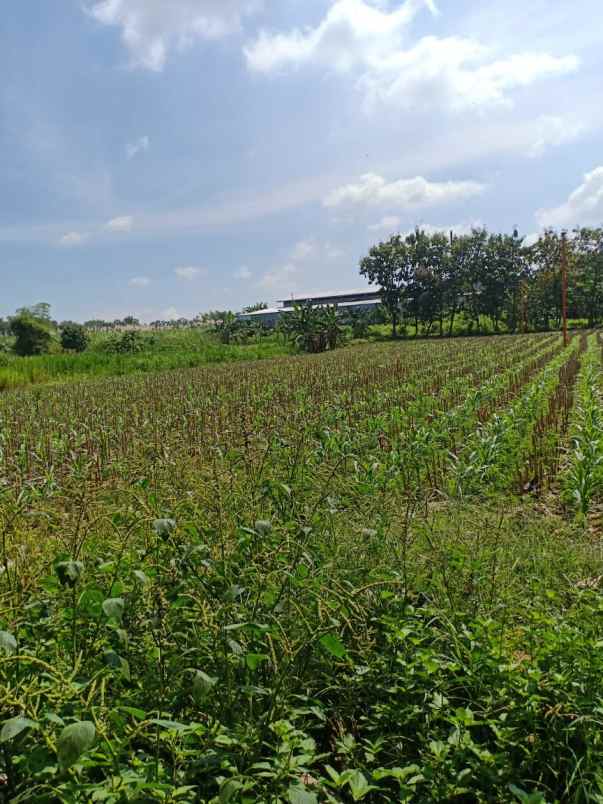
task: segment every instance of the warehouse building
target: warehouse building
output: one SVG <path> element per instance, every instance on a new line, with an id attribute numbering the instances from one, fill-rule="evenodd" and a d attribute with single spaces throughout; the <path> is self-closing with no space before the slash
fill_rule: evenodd
<path id="1" fill-rule="evenodd" d="M 249 313 L 240 313 L 239 319 L 245 321 L 255 321 L 266 326 L 275 326 L 282 316 L 293 310 L 298 305 L 309 305 L 313 307 L 334 306 L 341 310 L 371 311 L 381 303 L 379 291 L 364 289 L 360 290 L 326 292 L 299 295 L 293 294 L 289 297 L 278 301 L 278 306 Z"/>

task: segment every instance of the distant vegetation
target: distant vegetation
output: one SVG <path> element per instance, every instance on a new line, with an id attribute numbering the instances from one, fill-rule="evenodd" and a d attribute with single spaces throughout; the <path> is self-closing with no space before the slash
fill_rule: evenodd
<path id="1" fill-rule="evenodd" d="M 427 233 L 419 229 L 407 236 L 397 235 L 373 247 L 360 263 L 360 273 L 381 292 L 382 305 L 370 312 L 324 307 L 299 306 L 283 316 L 275 329 L 241 319 L 231 310 L 212 310 L 192 320 L 156 321 L 144 327 L 133 315 L 114 321 L 89 320 L 82 325 L 69 321 L 53 322 L 48 303 L 18 310 L 14 317 L 0 321 L 0 389 L 81 376 L 104 376 L 275 356 L 297 351 L 316 353 L 333 349 L 350 340 L 386 338 L 388 325 L 394 337 L 435 337 L 556 330 L 561 324 L 561 236 L 550 229 L 528 247 L 517 233 L 506 235 L 489 233 L 483 228 L 462 236 Z M 571 325 L 591 328 L 603 322 L 603 229 L 578 228 L 567 239 L 567 258 L 569 270 L 568 308 Z M 246 313 L 266 310 L 266 302 L 258 302 L 243 309 Z"/>
<path id="2" fill-rule="evenodd" d="M 462 314 L 467 324 L 468 334 L 478 334 L 489 329 L 495 332 L 540 331 L 559 328 L 561 320 L 561 235 L 549 229 L 533 244 L 526 247 L 516 231 L 510 235 L 488 233 L 487 229 L 475 229 L 471 234 L 460 236 L 427 233 L 418 229 L 407 236 L 397 235 L 371 249 L 360 265 L 360 273 L 381 290 L 382 300 L 389 314 L 394 336 L 400 324 L 404 329 L 411 324 L 415 333 L 453 335 L 457 317 Z M 568 290 L 569 316 L 574 319 L 583 319 L 589 328 L 603 321 L 603 229 L 578 228 L 567 238 L 567 252 L 570 280 Z"/>

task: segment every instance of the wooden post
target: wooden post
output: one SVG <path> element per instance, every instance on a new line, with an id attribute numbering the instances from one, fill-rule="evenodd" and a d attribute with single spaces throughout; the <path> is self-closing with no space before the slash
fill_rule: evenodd
<path id="1" fill-rule="evenodd" d="M 566 231 L 562 232 L 561 253 L 562 293 L 562 314 L 564 347 L 569 344 L 567 322 L 568 310 L 568 264 Z"/>

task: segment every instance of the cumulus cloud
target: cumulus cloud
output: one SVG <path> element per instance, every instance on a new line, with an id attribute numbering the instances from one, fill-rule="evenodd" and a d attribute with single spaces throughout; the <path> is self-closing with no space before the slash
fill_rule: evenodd
<path id="1" fill-rule="evenodd" d="M 460 223 L 449 225 L 427 224 L 418 224 L 419 229 L 429 235 L 438 234 L 444 234 L 448 235 L 451 233 L 459 237 L 471 234 L 473 230 L 483 228 L 483 223 L 477 220 L 467 223 Z M 404 234 L 407 235 L 413 233 L 415 228 L 407 230 Z"/>
<path id="2" fill-rule="evenodd" d="M 292 261 L 302 261 L 315 255 L 317 251 L 317 243 L 313 240 L 301 240 L 296 243 L 292 249 L 290 257 Z"/>
<path id="3" fill-rule="evenodd" d="M 75 231 L 67 233 L 60 238 L 59 243 L 60 245 L 68 247 L 72 247 L 80 245 L 84 243 L 87 239 L 87 234 Z"/>
<path id="4" fill-rule="evenodd" d="M 571 193 L 566 202 L 555 208 L 539 210 L 536 216 L 539 226 L 543 228 L 548 226 L 555 227 L 570 227 L 578 225 L 585 226 L 597 226 L 603 224 L 603 166 L 598 166 L 584 176 L 582 184 Z"/>
<path id="5" fill-rule="evenodd" d="M 200 276 L 201 275 L 205 274 L 205 269 L 199 267 L 191 266 L 187 266 L 183 267 L 177 267 L 174 272 L 179 279 L 186 281 L 191 281 Z"/>
<path id="6" fill-rule="evenodd" d="M 344 250 L 337 246 L 330 243 L 325 244 L 325 256 L 329 259 L 337 259 L 343 257 L 345 253 Z"/>
<path id="7" fill-rule="evenodd" d="M 418 223 L 414 226 L 405 230 L 401 233 L 403 237 L 413 233 L 417 227 L 428 235 L 439 234 L 444 234 L 448 235 L 452 232 L 456 236 L 461 236 L 469 234 L 475 229 L 481 229 L 483 225 L 481 221 L 476 220 L 469 222 L 445 225 L 445 224 Z M 385 216 L 381 221 L 368 227 L 370 231 L 378 232 L 382 231 L 390 233 L 396 232 L 400 232 L 401 220 L 398 216 Z"/>
<path id="8" fill-rule="evenodd" d="M 288 263 L 281 268 L 265 273 L 258 283 L 259 286 L 266 289 L 275 289 L 288 288 L 298 269 L 294 264 Z"/>
<path id="9" fill-rule="evenodd" d="M 381 220 L 368 226 L 369 231 L 393 231 L 399 229 L 401 222 L 400 218 L 396 216 L 384 216 Z"/>
<path id="10" fill-rule="evenodd" d="M 443 37 L 429 36 L 410 42 L 409 25 L 425 6 L 436 12 L 435 4 L 416 0 L 408 0 L 396 9 L 376 6 L 364 0 L 335 0 L 317 27 L 285 33 L 262 33 L 244 50 L 250 70 L 266 73 L 309 65 L 315 65 L 354 77 L 369 106 L 379 101 L 405 107 L 436 105 L 457 110 L 510 102 L 508 96 L 511 91 L 539 80 L 572 72 L 579 66 L 576 56 L 558 56 L 541 52 L 523 52 L 499 58 L 488 48 L 476 40 L 457 36 Z"/>
<path id="11" fill-rule="evenodd" d="M 137 154 L 145 152 L 149 150 L 150 146 L 150 138 L 146 135 L 141 137 L 134 142 L 126 145 L 126 155 L 129 160 L 133 159 Z"/>
<path id="12" fill-rule="evenodd" d="M 540 132 L 529 152 L 529 157 L 536 158 L 542 156 L 547 149 L 561 146 L 572 142 L 576 140 L 586 131 L 586 127 L 581 121 L 554 116 L 541 116 L 538 122 Z"/>
<path id="13" fill-rule="evenodd" d="M 108 231 L 119 233 L 131 232 L 134 222 L 132 216 L 121 216 L 108 221 L 105 227 Z"/>
<path id="14" fill-rule="evenodd" d="M 369 173 L 360 177 L 359 181 L 335 189 L 324 198 L 323 203 L 324 207 L 333 208 L 343 205 L 390 206 L 406 209 L 425 207 L 462 200 L 480 195 L 486 188 L 483 184 L 473 181 L 460 181 L 430 182 L 421 176 L 389 182 L 377 174 Z"/>
<path id="15" fill-rule="evenodd" d="M 179 312 L 174 306 L 171 306 L 161 312 L 160 319 L 163 320 L 173 320 L 171 321 L 177 320 L 182 317 Z"/>
<path id="16" fill-rule="evenodd" d="M 198 41 L 217 39 L 238 31 L 245 16 L 258 11 L 262 4 L 262 0 L 168 0 L 94 0 L 88 11 L 101 24 L 119 27 L 123 43 L 131 55 L 134 66 L 160 72 L 164 67 L 171 49 L 183 50 Z"/>
<path id="17" fill-rule="evenodd" d="M 540 237 L 540 232 L 532 232 L 525 236 L 523 240 L 523 246 L 529 247 L 537 243 Z"/>
<path id="18" fill-rule="evenodd" d="M 248 280 L 252 277 L 252 273 L 247 266 L 241 266 L 235 273 L 235 278 L 241 280 Z"/>
<path id="19" fill-rule="evenodd" d="M 129 287 L 139 288 L 143 288 L 149 285 L 151 280 L 145 276 L 138 276 L 130 279 L 128 283 Z"/>

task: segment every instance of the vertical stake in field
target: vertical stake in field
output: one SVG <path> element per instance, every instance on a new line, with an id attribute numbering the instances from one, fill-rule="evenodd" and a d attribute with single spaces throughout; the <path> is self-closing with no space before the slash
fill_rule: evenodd
<path id="1" fill-rule="evenodd" d="M 568 329 L 567 325 L 568 309 L 568 270 L 567 243 L 566 232 L 562 231 L 561 248 L 561 262 L 562 296 L 562 308 L 563 336 L 564 346 L 568 346 Z"/>

